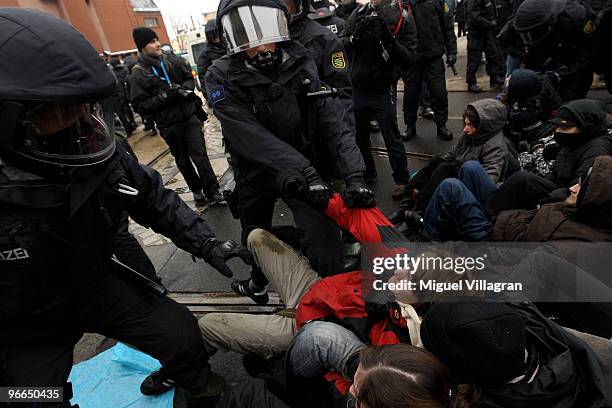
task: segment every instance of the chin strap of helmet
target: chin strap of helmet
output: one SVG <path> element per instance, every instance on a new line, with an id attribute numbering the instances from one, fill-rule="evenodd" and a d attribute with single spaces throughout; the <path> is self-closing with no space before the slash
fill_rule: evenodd
<path id="1" fill-rule="evenodd" d="M 276 50 L 274 52 L 270 51 L 262 52 L 257 53 L 253 58 L 248 58 L 249 63 L 258 70 L 265 75 L 273 73 L 279 66 L 282 60 L 282 56 L 280 48 L 277 44 Z"/>

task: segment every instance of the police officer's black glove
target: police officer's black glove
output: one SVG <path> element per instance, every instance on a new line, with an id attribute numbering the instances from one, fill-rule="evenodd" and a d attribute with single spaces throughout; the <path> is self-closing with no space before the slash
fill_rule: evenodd
<path id="1" fill-rule="evenodd" d="M 374 193 L 365 183 L 361 178 L 354 178 L 347 181 L 347 186 L 345 192 L 341 195 L 346 206 L 350 208 L 371 208 L 376 206 L 376 201 Z"/>
<path id="2" fill-rule="evenodd" d="M 327 208 L 329 200 L 334 193 L 327 183 L 324 182 L 314 168 L 309 167 L 303 172 L 308 184 L 305 193 L 306 199 L 309 203 L 309 204 L 318 209 L 323 210 Z"/>
<path id="3" fill-rule="evenodd" d="M 375 16 L 377 17 L 373 17 L 370 23 L 371 25 L 371 29 L 373 33 L 380 41 L 384 47 L 390 46 L 395 40 L 395 39 L 388 26 L 384 19 L 379 16 Z"/>
<path id="4" fill-rule="evenodd" d="M 457 60 L 457 54 L 450 54 L 446 56 L 447 66 L 452 66 L 456 64 Z"/>
<path id="5" fill-rule="evenodd" d="M 239 256 L 247 265 L 252 265 L 252 257 L 248 250 L 243 246 L 232 240 L 224 241 L 220 241 L 214 238 L 210 238 L 204 244 L 202 250 L 202 258 L 222 274 L 227 277 L 232 277 L 234 272 L 227 266 L 226 261 Z"/>

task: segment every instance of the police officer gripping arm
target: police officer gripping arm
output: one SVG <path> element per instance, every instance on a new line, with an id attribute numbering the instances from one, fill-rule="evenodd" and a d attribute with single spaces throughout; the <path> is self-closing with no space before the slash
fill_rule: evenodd
<path id="1" fill-rule="evenodd" d="M 139 223 L 171 238 L 177 246 L 205 260 L 226 276 L 232 275 L 224 261 L 235 256 L 247 257 L 233 241 L 219 241 L 203 220 L 172 191 L 164 188 L 160 176 L 154 170 L 140 165 L 119 145 L 103 119 L 101 104 L 113 96 L 116 80 L 93 47 L 70 25 L 47 13 L 17 8 L 1 8 L 0 25 L 13 39 L 0 45 L 0 60 L 16 62 L 3 65 L 0 86 L 0 269 L 0 323 L 4 329 L 0 337 L 0 385 L 66 387 L 65 400 L 54 407 L 71 407 L 68 383 L 74 346 L 84 332 L 99 333 L 134 346 L 159 360 L 168 377 L 177 384 L 173 407 L 213 407 L 223 390 L 223 379 L 211 371 L 196 320 L 187 309 L 166 297 L 155 295 L 120 271 L 111 268 L 116 230 L 126 210 Z"/>
<path id="2" fill-rule="evenodd" d="M 308 180 L 308 186 L 304 193 L 314 207 L 325 208 L 332 191 L 320 174 L 333 172 L 347 181 L 347 193 L 354 198 L 355 206 L 371 206 L 375 204 L 373 193 L 363 182 L 363 163 L 351 131 L 346 127 L 343 104 L 333 97 L 314 98 L 312 94 L 322 90 L 316 66 L 308 51 L 298 43 L 290 40 L 288 27 L 289 13 L 282 0 L 225 0 L 220 3 L 217 15 L 218 24 L 230 55 L 217 59 L 206 75 L 206 85 L 209 101 L 222 126 L 229 150 L 233 156 L 236 181 L 235 195 L 243 232 L 243 243 L 253 228 L 270 229 L 274 204 L 280 193 L 276 185 L 276 178 L 279 173 L 290 169 L 298 171 Z M 328 275 L 340 272 L 343 266 L 341 244 L 337 227 L 317 210 L 292 197 L 283 197 L 292 211 L 298 228 L 303 231 L 302 249 L 315 269 L 321 274 Z M 267 281 L 262 272 L 254 269 L 251 280 L 234 282 L 232 286 L 236 292 L 249 296 L 259 303 L 265 303 L 269 300 L 265 288 Z M 324 151 L 333 159 L 319 160 L 319 151 Z"/>

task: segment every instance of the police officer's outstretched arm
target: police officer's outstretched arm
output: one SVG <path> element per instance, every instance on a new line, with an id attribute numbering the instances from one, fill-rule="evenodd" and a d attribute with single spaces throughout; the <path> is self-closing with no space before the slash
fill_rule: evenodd
<path id="1" fill-rule="evenodd" d="M 133 183 L 138 193 L 128 204 L 128 211 L 130 215 L 136 222 L 170 238 L 178 247 L 206 261 L 227 277 L 232 277 L 232 272 L 226 264 L 227 260 L 238 256 L 242 258 L 245 263 L 251 263 L 247 249 L 232 241 L 221 241 L 216 239 L 214 233 L 201 217 L 186 205 L 182 199 L 173 191 L 165 188 L 160 175 L 154 170 L 146 166 L 141 165 L 128 154 L 123 151 L 118 151 L 121 156 L 121 164 L 129 181 Z M 118 146 L 118 150 L 124 149 Z"/>

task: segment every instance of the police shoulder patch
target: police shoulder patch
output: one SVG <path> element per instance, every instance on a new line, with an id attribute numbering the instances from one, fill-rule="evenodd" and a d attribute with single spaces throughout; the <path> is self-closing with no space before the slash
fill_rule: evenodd
<path id="1" fill-rule="evenodd" d="M 590 34 L 594 32 L 596 27 L 595 28 L 595 24 L 592 20 L 588 20 L 585 25 L 583 29 L 583 30 L 586 34 Z"/>
<path id="2" fill-rule="evenodd" d="M 211 90 L 209 94 L 209 100 L 211 104 L 211 105 L 215 105 L 218 102 L 224 99 L 225 99 L 225 97 L 223 85 L 219 85 Z"/>
<path id="3" fill-rule="evenodd" d="M 444 5 L 444 13 L 448 13 L 450 10 L 448 3 L 445 0 Z"/>
<path id="4" fill-rule="evenodd" d="M 342 69 L 346 68 L 346 62 L 344 52 L 340 51 L 340 52 L 333 53 L 331 56 L 331 60 L 332 66 L 336 69 Z"/>

